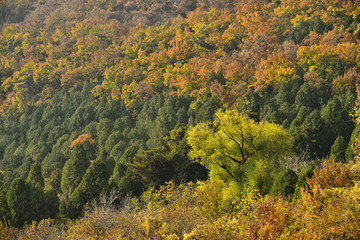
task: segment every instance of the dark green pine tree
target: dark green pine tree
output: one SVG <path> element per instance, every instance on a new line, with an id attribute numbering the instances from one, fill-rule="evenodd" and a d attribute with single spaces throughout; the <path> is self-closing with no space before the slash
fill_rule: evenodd
<path id="1" fill-rule="evenodd" d="M 353 160 L 354 156 L 353 149 L 355 140 L 360 137 L 360 125 L 357 125 L 353 131 L 345 153 L 345 158 L 346 162 Z"/>
<path id="2" fill-rule="evenodd" d="M 310 30 L 314 31 L 320 34 L 324 33 L 324 32 L 326 28 L 326 27 L 325 23 L 321 20 L 320 16 L 317 16 L 317 17 L 312 23 L 310 26 Z"/>
<path id="3" fill-rule="evenodd" d="M 134 156 L 138 153 L 138 147 L 132 145 L 125 150 L 124 154 L 118 159 L 114 168 L 113 173 L 109 181 L 111 188 L 115 188 L 119 191 L 121 195 L 125 196 L 126 194 L 130 194 L 134 196 L 140 196 L 144 189 L 144 185 L 143 181 L 140 176 L 136 175 L 133 171 L 131 171 L 127 165 L 133 163 Z"/>
<path id="4" fill-rule="evenodd" d="M 220 103 L 218 99 L 214 97 L 209 97 L 205 99 L 203 103 L 198 102 L 195 107 L 195 123 L 210 121 L 212 121 L 215 114 L 216 110 L 220 108 Z"/>
<path id="5" fill-rule="evenodd" d="M 54 218 L 59 209 L 59 198 L 57 194 L 58 194 L 56 190 L 52 188 L 49 189 L 44 192 L 45 208 L 45 216 L 47 217 Z"/>
<path id="6" fill-rule="evenodd" d="M 140 196 L 144 190 L 144 184 L 142 178 L 132 172 L 125 164 L 118 162 L 115 167 L 114 170 L 113 174 L 110 179 L 110 184 L 111 188 L 113 188 L 117 189 L 122 196 L 127 196 L 125 195 L 129 194 L 133 196 Z"/>
<path id="7" fill-rule="evenodd" d="M 318 110 L 314 109 L 311 113 L 309 108 L 301 107 L 296 118 L 292 122 L 290 126 L 289 131 L 294 138 L 294 149 L 296 153 L 300 153 L 308 149 L 312 157 L 322 157 L 328 154 L 329 149 L 327 146 L 327 140 L 326 135 L 324 135 L 325 128 L 325 124 Z"/>
<path id="8" fill-rule="evenodd" d="M 105 143 L 104 148 L 107 153 L 110 153 L 112 149 L 119 141 L 124 139 L 124 137 L 120 131 L 113 131 L 108 137 Z"/>
<path id="9" fill-rule="evenodd" d="M 30 207 L 27 211 L 31 220 L 35 220 L 37 221 L 48 216 L 48 210 L 46 204 L 44 192 L 44 179 L 41 173 L 41 167 L 39 163 L 33 163 L 30 168 L 30 171 L 27 178 L 26 182 L 28 186 L 29 190 L 29 199 Z"/>
<path id="10" fill-rule="evenodd" d="M 172 179 L 175 173 L 175 163 L 172 158 L 170 158 L 162 148 L 157 148 L 159 149 L 146 151 L 136 155 L 132 164 L 128 164 L 129 168 L 137 175 L 142 177 L 145 182 L 150 186 L 158 186 Z"/>
<path id="11" fill-rule="evenodd" d="M 294 106 L 296 110 L 301 110 L 299 109 L 303 106 L 312 109 L 317 105 L 317 100 L 315 94 L 313 90 L 308 83 L 304 83 L 300 88 L 296 95 L 295 100 Z"/>
<path id="12" fill-rule="evenodd" d="M 271 189 L 270 192 L 273 195 L 292 196 L 292 194 L 294 194 L 296 183 L 297 183 L 298 177 L 294 171 L 288 168 L 286 168 L 281 171 L 275 180 Z"/>
<path id="13" fill-rule="evenodd" d="M 295 200 L 299 198 L 299 196 L 300 198 L 301 188 L 305 188 L 304 189 L 308 188 L 307 179 L 307 178 L 311 178 L 314 174 L 315 165 L 313 164 L 312 164 L 306 168 L 300 173 L 298 178 L 293 196 L 293 200 Z"/>
<path id="14" fill-rule="evenodd" d="M 334 98 L 330 100 L 326 106 L 321 110 L 321 116 L 324 120 L 327 132 L 322 133 L 327 136 L 327 149 L 329 152 L 332 145 L 338 136 L 342 136 L 346 139 L 350 139 L 351 125 L 349 125 L 347 117 L 348 113 L 344 112 L 344 109 L 342 104 L 338 97 L 334 97 Z"/>
<path id="15" fill-rule="evenodd" d="M 62 214 L 66 214 L 67 209 L 71 194 L 81 182 L 82 178 L 86 171 L 90 163 L 91 162 L 87 159 L 87 155 L 82 144 L 76 144 L 72 150 L 70 159 L 66 162 L 62 172 L 61 185 L 61 190 L 63 194 L 60 205 L 60 211 Z"/>
<path id="16" fill-rule="evenodd" d="M 288 35 L 288 39 L 298 44 L 301 43 L 304 38 L 308 35 L 310 31 L 309 29 L 310 25 L 308 22 L 302 21 L 301 21 L 298 26 L 291 31 Z"/>
<path id="17" fill-rule="evenodd" d="M 7 192 L 6 197 L 6 201 L 10 211 L 10 224 L 17 227 L 21 227 L 25 222 L 31 220 L 29 215 L 30 203 L 30 194 L 29 189 L 25 181 L 21 178 L 15 178 L 12 182 Z"/>
<path id="18" fill-rule="evenodd" d="M 31 184 L 35 187 L 41 190 L 45 189 L 44 188 L 44 179 L 41 172 L 41 167 L 39 163 L 33 163 L 30 168 L 30 170 L 27 178 L 26 181 Z"/>
<path id="19" fill-rule="evenodd" d="M 121 117 L 115 120 L 114 125 L 113 123 L 113 127 L 114 131 L 118 131 L 122 132 L 126 129 L 128 129 L 132 127 L 132 122 L 129 116 L 125 116 Z"/>
<path id="20" fill-rule="evenodd" d="M 86 171 L 90 163 L 90 162 L 86 157 L 86 153 L 82 145 L 83 144 L 76 144 L 73 149 L 71 153 L 71 158 L 66 162 L 64 167 L 63 169 L 61 183 L 61 189 L 64 194 L 73 192 L 76 187 L 78 186 L 81 181 L 82 177 Z"/>
<path id="21" fill-rule="evenodd" d="M 105 143 L 109 136 L 112 132 L 113 124 L 109 119 L 105 118 L 101 119 L 96 128 L 97 132 L 97 141 L 99 148 L 100 152 L 105 146 Z"/>
<path id="22" fill-rule="evenodd" d="M 323 157 L 327 155 L 329 150 L 327 142 L 327 137 L 324 133 L 326 129 L 325 130 L 325 125 L 323 120 L 320 115 L 319 111 L 315 109 L 306 117 L 300 128 L 303 135 L 303 141 L 302 150 L 306 149 L 308 147 L 312 156 L 315 157 Z"/>
<path id="23" fill-rule="evenodd" d="M 69 217 L 73 218 L 78 217 L 81 213 L 82 208 L 86 203 L 90 202 L 98 197 L 102 193 L 106 193 L 108 190 L 108 184 L 107 182 L 109 177 L 106 169 L 106 165 L 101 161 L 96 161 L 91 164 L 87 170 L 78 186 L 71 195 L 70 200 L 70 205 L 68 213 Z"/>
<path id="24" fill-rule="evenodd" d="M 9 209 L 7 203 L 6 196 L 8 189 L 9 185 L 5 184 L 4 183 L 0 181 L 0 219 L 4 219 L 8 220 L 10 216 L 9 215 L 10 210 Z"/>
<path id="25" fill-rule="evenodd" d="M 61 187 L 60 189 L 61 183 L 61 169 L 59 169 L 57 168 L 51 172 L 49 179 L 48 177 L 48 182 L 51 188 L 57 192 L 58 193 L 62 192 L 61 191 Z"/>
<path id="26" fill-rule="evenodd" d="M 303 151 L 306 146 L 305 137 L 301 130 L 303 129 L 301 127 L 306 118 L 310 113 L 310 109 L 307 108 L 303 106 L 303 107 L 300 108 L 297 115 L 291 123 L 289 129 L 290 134 L 294 137 L 294 149 L 296 153 L 301 153 L 301 151 Z"/>
<path id="27" fill-rule="evenodd" d="M 331 151 L 330 156 L 336 160 L 337 161 L 345 161 L 345 154 L 347 146 L 347 144 L 343 137 L 342 136 L 338 136 L 340 137 L 337 137 L 334 143 L 331 148 Z"/>

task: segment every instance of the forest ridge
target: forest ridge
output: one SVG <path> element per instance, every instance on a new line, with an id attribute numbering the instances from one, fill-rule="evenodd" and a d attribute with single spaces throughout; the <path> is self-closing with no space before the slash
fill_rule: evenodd
<path id="1" fill-rule="evenodd" d="M 306 239 L 360 239 L 360 106 L 360 2 L 347 0 L 130 0 L 2 0 L 0 7 L 0 239 Z"/>

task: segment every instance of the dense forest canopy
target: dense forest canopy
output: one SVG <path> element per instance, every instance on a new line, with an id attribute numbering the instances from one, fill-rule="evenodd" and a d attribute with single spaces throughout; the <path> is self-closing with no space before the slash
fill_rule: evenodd
<path id="1" fill-rule="evenodd" d="M 215 236 L 217 229 L 227 239 L 242 238 L 265 239 L 289 236 L 293 238 L 360 238 L 358 222 L 360 211 L 351 205 L 359 202 L 360 110 L 358 103 L 360 96 L 360 2 L 348 0 L 272 0 L 2 0 L 0 4 L 0 217 L 0 238 L 18 234 L 13 228 L 28 227 L 21 234 L 47 230 L 56 233 L 62 230 L 54 223 L 82 217 L 82 221 L 67 225 L 65 235 L 71 238 L 87 238 L 80 232 L 104 210 L 84 211 L 84 207 L 116 192 L 119 197 L 109 205 L 126 206 L 132 210 L 108 208 L 108 216 L 120 211 L 124 217 L 124 226 L 104 235 L 105 239 L 122 235 L 129 238 L 174 239 L 198 239 L 202 236 Z M 268 208 L 279 219 L 277 223 L 264 215 Z M 345 211 L 343 218 L 327 218 L 336 211 Z M 181 217 L 189 218 L 188 225 L 180 227 Z M 127 196 L 133 197 L 130 204 L 120 203 Z M 148 217 L 145 225 L 140 225 L 142 213 Z M 316 226 L 316 221 L 324 221 L 324 230 Z M 56 219 L 43 221 L 38 225 L 30 224 L 47 218 Z M 126 229 L 133 224 L 139 226 L 134 230 Z M 339 223 L 344 227 L 329 231 Z M 166 218 L 166 211 L 177 216 Z"/>

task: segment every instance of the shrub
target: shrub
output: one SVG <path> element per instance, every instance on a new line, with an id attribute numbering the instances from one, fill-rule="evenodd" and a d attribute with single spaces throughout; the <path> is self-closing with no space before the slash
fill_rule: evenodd
<path id="1" fill-rule="evenodd" d="M 341 163 L 336 163 L 334 159 L 330 159 L 324 161 L 321 165 L 315 168 L 313 177 L 307 179 L 307 183 L 308 183 L 311 189 L 315 189 L 317 186 L 324 189 L 326 188 L 341 187 L 347 187 L 352 185 L 352 178 L 350 170 L 347 166 Z"/>
<path id="2" fill-rule="evenodd" d="M 280 197 L 276 197 L 266 196 L 258 202 L 253 212 L 245 219 L 246 226 L 244 230 L 244 234 L 243 239 L 278 239 L 286 233 L 287 228 L 290 224 L 292 220 L 293 209 L 293 205 L 289 204 L 287 201 Z"/>
<path id="3" fill-rule="evenodd" d="M 4 240 L 8 240 L 15 239 L 16 231 L 16 229 L 8 226 L 8 224 L 1 221 L 0 222 L 0 239 Z"/>

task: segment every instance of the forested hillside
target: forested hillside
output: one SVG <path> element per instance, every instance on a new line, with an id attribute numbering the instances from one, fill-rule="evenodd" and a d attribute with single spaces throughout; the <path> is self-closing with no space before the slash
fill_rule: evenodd
<path id="1" fill-rule="evenodd" d="M 41 239 L 41 237 L 71 239 L 328 239 L 337 238 L 360 239 L 360 186 L 360 105 L 360 2 L 348 0 L 273 0 L 2 0 L 0 7 L 0 239 Z"/>

